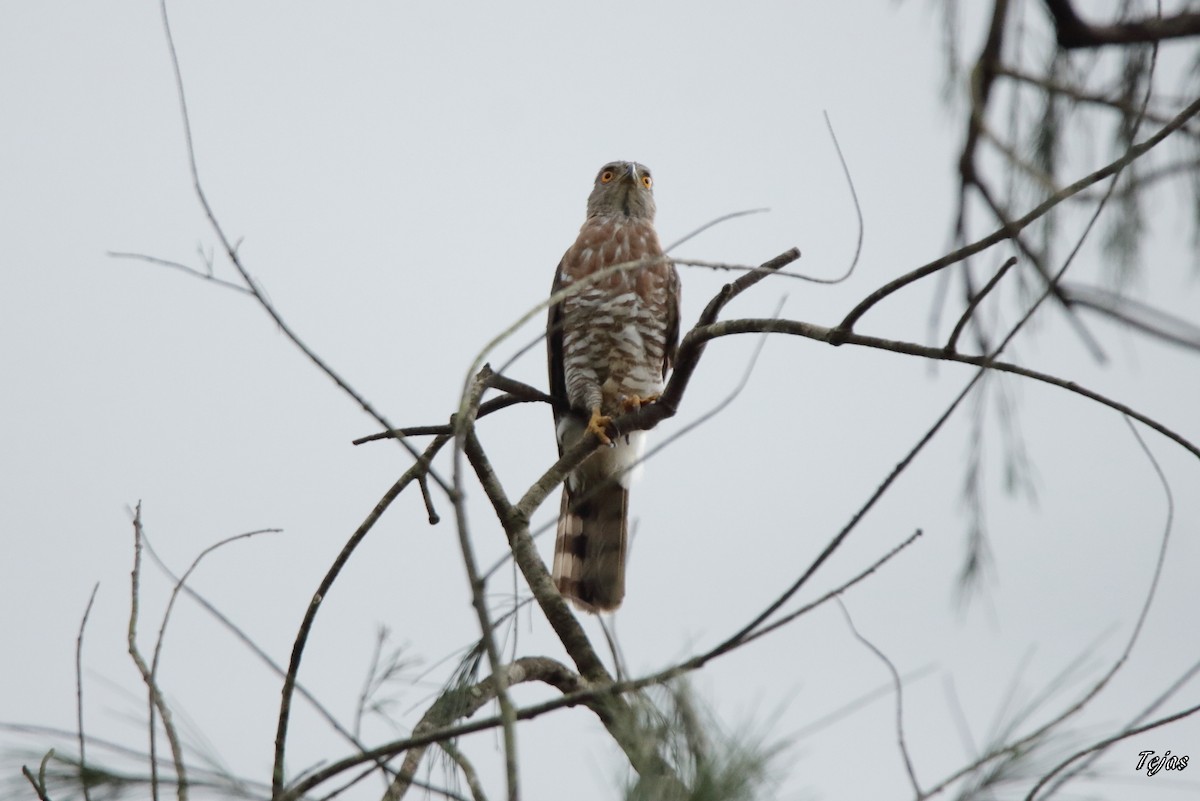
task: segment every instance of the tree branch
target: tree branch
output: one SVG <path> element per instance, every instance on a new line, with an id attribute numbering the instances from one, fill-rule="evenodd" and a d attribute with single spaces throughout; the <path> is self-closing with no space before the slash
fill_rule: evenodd
<path id="1" fill-rule="evenodd" d="M 1129 20 L 1107 25 L 1094 25 L 1084 22 L 1075 11 L 1070 0 L 1043 0 L 1054 23 L 1058 45 L 1065 49 L 1091 48 L 1109 45 L 1149 44 L 1168 39 L 1200 35 L 1200 12 L 1182 12 L 1169 18 L 1153 17 L 1136 20 Z"/>
<path id="2" fill-rule="evenodd" d="M 308 606 L 296 636 L 281 691 L 281 702 L 276 734 L 274 759 L 272 771 L 272 796 L 277 797 L 282 793 L 285 782 L 284 768 L 286 745 L 292 698 L 295 691 L 298 672 L 308 637 L 322 602 L 353 553 L 384 512 L 407 486 L 425 472 L 430 461 L 440 448 L 450 441 L 450 435 L 439 435 L 384 495 L 348 540 L 323 578 Z"/>
<path id="3" fill-rule="evenodd" d="M 956 352 L 956 346 L 958 338 L 980 303 L 998 283 L 1012 266 L 1018 262 L 1017 257 L 1013 256 L 1008 258 L 999 269 L 978 293 L 972 295 L 966 308 L 960 317 L 944 347 L 945 351 L 952 353 Z"/>
<path id="4" fill-rule="evenodd" d="M 379 412 L 296 334 L 262 292 L 241 261 L 236 245 L 228 238 L 205 194 L 199 175 L 181 69 L 167 12 L 166 0 L 160 0 L 161 18 L 175 80 L 176 93 L 180 108 L 189 168 L 195 194 L 226 255 L 244 282 L 246 288 L 286 337 L 322 372 L 328 377 L 361 408 L 387 430 L 394 428 Z M 402 437 L 393 437 L 415 458 L 421 458 L 418 449 Z M 429 474 L 442 489 L 449 492 L 449 485 L 435 472 L 429 470 Z M 150 259 L 171 266 L 181 266 L 162 260 Z"/>
<path id="5" fill-rule="evenodd" d="M 79 765 L 84 801 L 90 801 L 90 787 L 87 778 L 83 716 L 82 657 L 83 637 L 99 586 L 98 581 L 94 586 L 82 617 L 76 641 L 75 660 L 77 729 L 79 750 Z"/>
<path id="6" fill-rule="evenodd" d="M 1189 321 L 1131 298 L 1125 297 L 1101 288 L 1083 285 L 1064 284 L 1061 289 L 1072 304 L 1095 311 L 1164 341 L 1193 350 L 1200 350 L 1200 327 Z"/>
<path id="7" fill-rule="evenodd" d="M 1083 90 L 1079 87 L 1056 81 L 1048 77 L 1034 75 L 1014 67 L 1003 65 L 996 65 L 995 74 L 1028 85 L 1040 91 L 1064 96 L 1076 102 L 1102 106 L 1128 116 L 1136 115 L 1138 110 L 1135 105 L 1120 97 L 1113 97 Z M 1170 120 L 1170 115 L 1155 111 L 1147 110 L 1144 118 L 1158 125 L 1167 124 Z M 1200 136 L 1200 130 L 1196 130 L 1194 126 L 1186 125 L 1180 129 L 1191 136 Z"/>
<path id="8" fill-rule="evenodd" d="M 835 329 L 835 340 L 830 344 L 839 344 L 845 335 L 850 333 L 857 322 L 869 309 L 888 296 L 914 282 L 959 262 L 1012 236 L 1043 216 L 1057 205 L 1088 187 L 1115 174 L 1157 145 L 1200 111 L 1200 97 L 1190 104 L 1157 132 L 1141 143 L 1131 146 L 1121 157 L 1055 193 L 1009 226 L 1003 226 L 987 236 L 890 281 L 873 292 L 853 308 Z"/>
<path id="9" fill-rule="evenodd" d="M 838 598 L 838 606 L 853 636 L 885 665 L 890 674 L 895 696 L 895 717 L 898 747 L 915 796 L 920 797 L 922 793 L 906 742 L 903 719 L 903 696 L 901 676 L 890 658 L 872 642 L 859 632 L 845 604 Z"/>
<path id="10" fill-rule="evenodd" d="M 502 663 L 485 597 L 486 580 L 480 576 L 467 522 L 461 460 L 466 441 L 473 438 L 475 413 L 492 371 L 486 363 L 476 376 L 455 422 L 455 446 L 452 472 L 453 492 L 452 496 L 462 559 L 469 581 L 473 607 L 476 613 L 485 650 L 495 683 L 495 693 L 501 710 L 508 796 L 509 801 L 520 801 L 514 706 L 508 693 L 507 673 Z M 479 446 L 477 438 L 473 444 Z"/>
<path id="11" fill-rule="evenodd" d="M 1066 379 L 981 355 L 970 355 L 948 352 L 944 349 L 898 340 L 894 340 L 857 334 L 843 334 L 840 329 L 833 329 L 799 321 L 770 319 L 742 319 L 724 321 L 690 332 L 688 336 L 706 341 L 723 336 L 768 331 L 799 336 L 836 345 L 849 344 L 921 357 L 928 359 L 963 363 L 1022 376 L 1063 389 L 1102 404 L 1131 417 L 1158 431 L 1200 459 L 1200 448 L 1176 432 L 1128 406 Z"/>
<path id="12" fill-rule="evenodd" d="M 146 663 L 137 646 L 137 628 L 139 604 L 142 536 L 141 506 L 140 501 L 135 508 L 133 523 L 135 537 L 134 566 L 131 575 L 131 604 L 127 638 L 128 652 L 147 687 L 150 705 L 150 757 L 152 798 L 158 800 L 158 781 L 157 772 L 155 711 L 160 716 L 171 749 L 177 777 L 177 794 L 179 801 L 188 801 L 188 782 L 182 748 L 172 718 L 171 712 L 162 695 L 154 674 Z"/>
<path id="13" fill-rule="evenodd" d="M 447 690 L 434 702 L 414 728 L 412 736 L 399 744 L 392 744 L 336 762 L 308 776 L 295 786 L 288 789 L 282 799 L 299 799 L 324 782 L 368 760 L 384 759 L 407 751 L 402 767 L 384 797 L 389 801 L 399 801 L 408 789 L 429 745 L 447 738 L 442 732 L 455 720 L 472 717 L 479 709 L 497 696 L 498 684 L 496 677 L 492 675 L 471 686 Z M 567 695 L 587 685 L 579 676 L 557 661 L 546 657 L 524 657 L 504 666 L 504 685 L 510 686 L 533 681 L 545 683 Z"/>

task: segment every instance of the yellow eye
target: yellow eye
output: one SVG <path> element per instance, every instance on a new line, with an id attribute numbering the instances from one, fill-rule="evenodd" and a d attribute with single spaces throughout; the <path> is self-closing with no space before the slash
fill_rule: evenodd
<path id="1" fill-rule="evenodd" d="M 605 170 L 600 177 L 600 181 L 602 184 L 606 184 L 612 181 L 615 177 L 615 173 L 611 170 Z"/>
<path id="2" fill-rule="evenodd" d="M 653 183 L 651 176 L 648 173 L 642 176 L 642 182 L 645 188 L 650 189 Z"/>

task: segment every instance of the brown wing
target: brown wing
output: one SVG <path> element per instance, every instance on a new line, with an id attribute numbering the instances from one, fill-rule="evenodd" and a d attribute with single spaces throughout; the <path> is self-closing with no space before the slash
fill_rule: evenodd
<path id="1" fill-rule="evenodd" d="M 666 308 L 667 320 L 664 344 L 664 360 L 662 373 L 665 381 L 668 372 L 674 363 L 680 336 L 680 321 L 681 283 L 676 268 L 671 264 Z"/>
<path id="2" fill-rule="evenodd" d="M 553 409 L 554 422 L 557 428 L 561 415 L 560 408 L 566 408 L 568 398 L 566 389 L 563 350 L 563 310 L 561 301 L 549 306 L 546 337 L 549 381 L 549 393 L 555 400 L 556 404 Z M 552 295 L 563 289 L 561 283 L 563 263 L 560 259 L 554 278 L 551 291 Z"/>

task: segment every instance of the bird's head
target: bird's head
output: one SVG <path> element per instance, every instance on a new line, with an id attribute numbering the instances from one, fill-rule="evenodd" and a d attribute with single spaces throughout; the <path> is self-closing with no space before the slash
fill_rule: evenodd
<path id="1" fill-rule="evenodd" d="M 653 181 L 649 169 L 637 162 L 615 161 L 605 165 L 598 173 L 588 201 L 588 216 L 622 216 L 653 221 L 656 209 L 652 191 Z"/>

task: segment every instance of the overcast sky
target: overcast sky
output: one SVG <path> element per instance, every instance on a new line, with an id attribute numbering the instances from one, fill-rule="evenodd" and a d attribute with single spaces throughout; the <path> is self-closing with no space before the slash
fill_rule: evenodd
<path id="1" fill-rule="evenodd" d="M 799 246 L 798 272 L 839 275 L 855 250 L 856 215 L 821 113 L 829 112 L 852 172 L 866 226 L 861 260 L 851 281 L 835 287 L 771 279 L 730 305 L 725 316 L 782 316 L 831 326 L 874 287 L 948 250 L 963 114 L 944 105 L 940 21 L 931 2 L 690 4 L 178 3 L 170 6 L 202 180 L 219 220 L 285 320 L 396 425 L 445 422 L 478 350 L 547 295 L 557 260 L 576 235 L 595 170 L 609 159 L 639 160 L 655 171 L 659 234 L 670 242 L 723 213 L 765 206 L 771 212 L 727 222 L 680 247 L 678 256 L 749 265 Z M 216 540 L 260 528 L 284 529 L 218 551 L 201 564 L 191 584 L 283 663 L 308 601 L 344 541 L 411 460 L 393 443 L 349 444 L 378 427 L 289 343 L 252 299 L 172 269 L 105 256 L 132 250 L 234 277 L 191 189 L 175 87 L 157 2 L 7 4 L 0 32 L 0 534 L 0 722 L 75 727 L 74 637 L 93 584 L 100 583 L 84 646 L 85 725 L 90 734 L 144 749 L 144 691 L 125 650 L 133 540 L 129 508 L 140 501 L 149 541 L 177 573 Z M 938 783 L 986 746 L 1005 710 L 1040 693 L 1082 653 L 1094 649 L 1035 720 L 1065 708 L 1120 655 L 1149 588 L 1168 515 L 1162 483 L 1119 414 L 1053 387 L 1009 381 L 1037 490 L 1036 503 L 1004 493 L 1002 440 L 991 407 L 985 443 L 985 505 L 994 561 L 980 599 L 962 610 L 953 604 L 968 522 L 961 495 L 972 417 L 967 403 L 792 605 L 835 587 L 920 527 L 922 540 L 844 599 L 858 628 L 912 680 L 904 696 L 907 740 L 921 785 Z M 786 587 L 811 561 L 972 376 L 969 368 L 779 336 L 768 341 L 745 389 L 723 413 L 653 457 L 631 497 L 635 533 L 618 633 L 632 675 L 662 668 L 728 636 Z M 829 606 L 711 665 L 692 680 L 723 726 L 784 743 L 778 798 L 910 798 L 889 695 L 813 732 L 810 725 L 888 683 L 888 672 Z M 477 633 L 448 504 L 434 528 L 411 490 L 386 513 L 323 603 L 299 678 L 334 712 L 350 720 L 380 625 L 415 665 L 392 691 L 400 730 L 369 717 L 363 739 L 380 744 L 413 726 Z M 269 781 L 280 681 L 196 603 L 182 599 L 167 630 L 160 680 L 191 741 L 249 779 Z M 1140 429 L 1174 490 L 1173 527 L 1161 582 L 1134 656 L 1075 729 L 1080 746 L 1127 723 L 1198 659 L 1200 462 L 1161 436 Z M 1112 396 L 1200 442 L 1197 357 L 1088 318 L 1110 361 L 1099 366 L 1055 310 L 1016 340 L 1009 357 Z M 614 799 L 624 760 L 589 712 L 571 709 L 519 729 L 526 798 Z M 1200 789 L 1200 721 L 1190 720 L 1122 743 L 1078 789 L 1106 798 L 1183 799 Z M 1198 297 L 1180 193 L 1156 194 L 1138 297 L 1194 319 Z M 548 410 L 522 405 L 480 423 L 480 432 L 510 496 L 520 494 L 556 457 Z M 711 345 L 679 415 L 652 435 L 658 443 L 721 402 L 741 380 L 758 341 L 744 336 Z M 861 332 L 925 342 L 934 286 L 931 281 L 882 304 L 859 325 Z M 302 704 L 292 719 L 289 774 L 347 755 L 347 746 Z M 504 554 L 504 539 L 478 489 L 469 486 L 472 533 L 483 565 Z M 143 579 L 141 642 L 150 651 L 172 583 L 149 564 Z M 517 654 L 567 658 L 536 612 L 521 617 Z M 730 275 L 683 268 L 685 325 Z M 462 741 L 499 798 L 502 747 L 490 732 Z M 1144 749 L 1192 754 L 1193 771 L 1148 777 L 1133 768 Z M 545 387 L 540 345 L 513 365 L 511 376 Z M 1088 247 L 1071 275 L 1094 284 L 1105 275 L 1102 253 Z M 499 609 L 526 588 L 505 569 L 488 589 Z M 496 365 L 540 334 L 540 315 L 493 354 Z M 1 744 L 38 753 L 62 741 L 8 732 Z M 1197 704 L 1200 687 L 1187 685 L 1159 714 Z M 1007 246 L 980 257 L 981 272 L 1013 253 Z M 980 29 L 965 19 L 964 53 L 976 49 Z M 1013 292 L 987 311 L 1013 320 Z M 1096 146 L 1079 156 L 1090 170 L 1108 160 Z M 520 688 L 518 703 L 549 697 L 543 688 Z M 377 797 L 373 782 L 348 797 Z"/>

